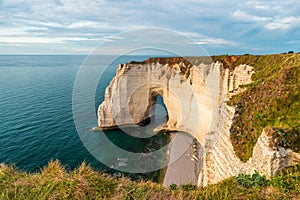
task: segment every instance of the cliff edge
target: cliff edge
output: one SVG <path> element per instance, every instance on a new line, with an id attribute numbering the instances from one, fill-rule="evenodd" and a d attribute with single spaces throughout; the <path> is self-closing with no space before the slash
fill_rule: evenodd
<path id="1" fill-rule="evenodd" d="M 236 124 L 241 114 L 240 103 L 246 100 L 242 96 L 250 90 L 253 85 L 252 75 L 261 72 L 259 67 L 255 66 L 255 62 L 261 58 L 255 57 L 251 59 L 240 56 L 223 56 L 210 59 L 196 58 L 154 58 L 141 62 L 134 62 L 119 65 L 116 75 L 106 89 L 104 102 L 98 107 L 98 126 L 102 129 L 107 129 L 134 124 L 140 124 L 154 115 L 154 108 L 157 96 L 162 96 L 168 112 L 168 121 L 155 130 L 160 131 L 180 131 L 188 133 L 197 139 L 204 149 L 202 170 L 199 175 L 198 184 L 203 186 L 221 181 L 227 178 L 241 173 L 252 174 L 256 170 L 270 177 L 283 168 L 300 163 L 300 154 L 294 152 L 289 148 L 281 146 L 274 146 L 274 136 L 271 127 L 267 126 L 260 130 L 251 149 L 251 156 L 244 160 L 240 154 L 232 135 L 233 130 L 242 137 L 247 138 L 242 129 L 238 133 Z M 249 126 L 252 121 L 248 120 Z"/>

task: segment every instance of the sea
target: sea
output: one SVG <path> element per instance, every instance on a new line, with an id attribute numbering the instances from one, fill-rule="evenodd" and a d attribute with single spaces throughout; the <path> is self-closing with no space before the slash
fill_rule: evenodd
<path id="1" fill-rule="evenodd" d="M 28 172 L 38 172 L 52 160 L 59 160 L 64 167 L 68 170 L 72 170 L 79 166 L 82 162 L 86 162 L 98 171 L 114 172 L 110 168 L 102 163 L 91 154 L 81 140 L 74 123 L 72 108 L 72 93 L 77 73 L 87 57 L 83 55 L 2 55 L 0 58 L 0 163 L 13 164 L 17 169 Z M 95 70 L 106 68 L 104 77 L 98 82 L 95 98 L 95 116 L 98 107 L 104 99 L 104 91 L 114 76 L 119 63 L 127 63 L 131 61 L 141 61 L 153 56 L 141 55 L 121 56 L 116 59 L 112 59 L 116 56 L 103 56 L 98 57 L 89 63 Z M 136 152 L 143 151 L 150 141 L 142 138 L 138 139 L 128 135 L 120 130 L 112 130 L 107 133 L 111 141 L 122 148 Z M 166 115 L 166 111 L 161 106 L 155 111 L 157 123 L 162 122 Z M 95 134 L 92 128 L 97 126 L 97 121 L 92 121 L 86 125 L 87 134 Z M 109 152 L 103 152 L 104 156 L 113 157 Z M 163 104 L 162 99 L 158 99 L 156 103 Z"/>

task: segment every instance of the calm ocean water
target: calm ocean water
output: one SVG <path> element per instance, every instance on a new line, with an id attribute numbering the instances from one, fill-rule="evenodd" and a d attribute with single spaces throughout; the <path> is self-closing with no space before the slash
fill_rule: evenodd
<path id="1" fill-rule="evenodd" d="M 86 56 L 0 56 L 0 162 L 15 164 L 18 169 L 29 171 L 36 171 L 46 165 L 48 161 L 57 159 L 68 168 L 73 169 L 85 161 L 101 171 L 107 168 L 94 158 L 85 148 L 78 135 L 74 124 L 72 112 L 72 94 L 73 86 L 77 71 L 84 60 Z M 148 58 L 150 56 L 124 56 L 112 63 L 110 68 L 106 73 L 105 78 L 99 86 L 96 93 L 95 109 L 102 102 L 105 89 L 114 75 L 118 63 L 125 63 L 133 60 L 140 61 Z M 133 139 L 125 134 L 121 134 L 118 130 L 109 132 L 109 136 L 111 140 L 127 149 L 135 151 L 139 148 L 143 148 L 148 140 L 141 140 Z M 105 67 L 111 60 L 111 56 L 102 56 L 94 61 L 94 67 Z M 96 120 L 90 124 L 91 128 L 97 124 Z"/>

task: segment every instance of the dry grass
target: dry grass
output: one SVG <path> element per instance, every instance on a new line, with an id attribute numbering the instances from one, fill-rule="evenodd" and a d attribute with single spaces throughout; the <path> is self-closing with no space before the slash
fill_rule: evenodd
<path id="1" fill-rule="evenodd" d="M 300 166 L 290 168 L 279 174 L 271 180 L 267 182 L 266 186 L 250 188 L 246 188 L 239 186 L 235 177 L 225 180 L 218 184 L 209 186 L 202 188 L 198 188 L 194 186 L 186 185 L 179 186 L 174 189 L 164 187 L 160 184 L 148 181 L 134 182 L 127 178 L 123 177 L 117 179 L 103 173 L 95 171 L 85 163 L 73 171 L 67 171 L 57 160 L 49 163 L 46 167 L 42 169 L 40 173 L 26 173 L 18 171 L 14 167 L 1 164 L 0 171 L 0 199 L 80 199 L 158 199 L 280 199 L 300 199 Z"/>

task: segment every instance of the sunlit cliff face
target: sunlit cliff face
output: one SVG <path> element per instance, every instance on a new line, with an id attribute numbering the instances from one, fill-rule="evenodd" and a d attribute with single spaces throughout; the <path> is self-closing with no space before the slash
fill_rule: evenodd
<path id="1" fill-rule="evenodd" d="M 105 129 L 116 128 L 123 125 L 138 124 L 142 122 L 153 115 L 153 111 L 151 108 L 155 103 L 156 95 L 162 96 L 165 105 L 168 113 L 168 121 L 155 129 L 158 131 L 180 131 L 188 133 L 197 139 L 204 148 L 203 161 L 203 167 L 199 175 L 198 184 L 201 185 L 213 184 L 240 173 L 252 174 L 256 170 L 265 175 L 271 176 L 284 167 L 300 163 L 300 155 L 286 149 L 275 150 L 270 147 L 268 135 L 264 132 L 259 138 L 257 143 L 254 148 L 252 157 L 245 163 L 240 160 L 235 154 L 230 138 L 230 129 L 235 112 L 235 107 L 227 106 L 227 101 L 234 95 L 238 94 L 246 88 L 239 87 L 251 83 L 251 76 L 254 72 L 252 67 L 248 65 L 233 66 L 229 68 L 218 62 L 214 63 L 205 63 L 199 62 L 193 65 L 180 60 L 161 59 L 151 60 L 141 63 L 131 63 L 123 65 L 119 65 L 116 75 L 106 89 L 104 102 L 98 107 L 98 125 L 100 129 Z"/>
<path id="2" fill-rule="evenodd" d="M 200 143 L 204 145 L 204 140 L 206 133 L 210 132 L 219 99 L 220 89 L 220 64 L 201 64 L 197 66 L 191 65 L 187 65 L 182 62 L 171 65 L 167 64 L 153 63 L 142 64 L 136 63 L 120 65 L 114 78 L 106 90 L 104 102 L 99 106 L 98 113 L 98 126 L 101 128 L 113 128 L 119 126 L 134 124 L 138 124 L 142 122 L 153 115 L 150 108 L 155 104 L 155 100 L 158 95 L 162 96 L 165 105 L 168 112 L 168 121 L 164 124 L 156 128 L 156 131 L 180 131 L 188 133 L 197 138 Z"/>

